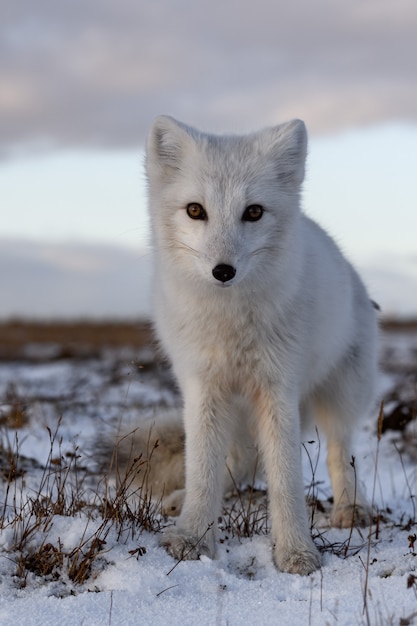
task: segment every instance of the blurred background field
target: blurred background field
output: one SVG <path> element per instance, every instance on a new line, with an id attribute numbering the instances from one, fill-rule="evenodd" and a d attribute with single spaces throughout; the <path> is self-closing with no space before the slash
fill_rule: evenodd
<path id="1" fill-rule="evenodd" d="M 102 348 L 121 347 L 125 346 L 135 350 L 148 346 L 155 346 L 156 342 L 150 321 L 126 321 L 108 320 L 104 321 L 90 320 L 59 321 L 55 320 L 48 321 L 9 320 L 0 323 L 0 359 L 4 360 L 24 358 L 28 358 L 31 348 L 49 346 L 51 358 L 67 358 L 84 356 L 90 356 Z M 394 318 L 381 320 L 380 327 L 382 337 L 402 335 L 405 339 L 408 335 L 411 340 L 417 333 L 417 318 L 401 319 Z"/>
<path id="2" fill-rule="evenodd" d="M 67 358 L 85 356 L 90 356 L 96 353 L 103 347 L 121 347 L 126 346 L 132 349 L 138 349 L 153 343 L 151 327 L 150 322 L 91 321 L 74 321 L 70 322 L 54 321 L 12 321 L 0 322 L 0 360 L 7 360 L 29 358 L 29 354 L 38 354 L 38 359 L 43 346 L 43 353 L 48 354 L 48 358 Z M 49 354 L 44 350 L 49 347 Z"/>

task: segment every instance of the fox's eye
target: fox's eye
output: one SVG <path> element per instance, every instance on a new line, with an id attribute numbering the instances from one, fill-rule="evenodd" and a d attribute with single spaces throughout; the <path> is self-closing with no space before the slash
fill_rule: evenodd
<path id="1" fill-rule="evenodd" d="M 261 205 L 249 205 L 245 210 L 242 216 L 242 220 L 245 221 L 249 221 L 254 222 L 259 220 L 262 216 L 264 211 Z"/>
<path id="2" fill-rule="evenodd" d="M 207 214 L 204 208 L 198 203 L 189 203 L 186 210 L 188 216 L 192 219 L 199 220 L 206 220 L 207 218 Z"/>

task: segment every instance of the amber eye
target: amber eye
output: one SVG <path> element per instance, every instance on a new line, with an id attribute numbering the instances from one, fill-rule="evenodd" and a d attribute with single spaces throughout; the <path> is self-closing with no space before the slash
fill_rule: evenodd
<path id="1" fill-rule="evenodd" d="M 261 205 L 249 205 L 245 210 L 242 216 L 242 220 L 244 221 L 248 221 L 253 222 L 258 221 L 262 216 L 264 211 Z"/>
<path id="2" fill-rule="evenodd" d="M 186 210 L 187 211 L 187 215 L 192 219 L 199 220 L 206 220 L 207 218 L 207 214 L 204 208 L 198 203 L 189 203 Z"/>

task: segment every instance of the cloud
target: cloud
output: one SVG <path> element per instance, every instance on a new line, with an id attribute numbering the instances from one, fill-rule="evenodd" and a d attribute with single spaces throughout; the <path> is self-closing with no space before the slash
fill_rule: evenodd
<path id="1" fill-rule="evenodd" d="M 295 116 L 304 117 L 313 132 L 328 132 L 348 126 L 397 119 L 417 120 L 417 83 L 415 79 L 417 4 L 412 0 L 369 0 L 365 2 L 336 3 L 332 0 L 293 0 L 290 4 L 268 0 L 205 0 L 192 4 L 185 0 L 158 0 L 154 2 L 91 0 L 52 3 L 48 0 L 23 0 L 2 8 L 0 31 L 0 152 L 5 155 L 30 142 L 49 146 L 82 147 L 128 147 L 142 143 L 151 119 L 158 113 L 165 112 L 210 129 L 245 129 Z"/>
<path id="2" fill-rule="evenodd" d="M 9 318 L 14 316 L 26 318 L 51 318 L 98 317 L 105 318 L 148 317 L 150 312 L 150 275 L 151 261 L 149 255 L 117 247 L 98 245 L 36 243 L 22 240 L 0 240 L 0 283 L 2 287 L 2 297 L 0 301 L 0 318 Z"/>

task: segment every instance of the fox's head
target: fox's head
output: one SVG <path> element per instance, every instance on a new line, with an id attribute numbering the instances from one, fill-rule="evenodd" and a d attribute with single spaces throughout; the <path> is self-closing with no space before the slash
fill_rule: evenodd
<path id="1" fill-rule="evenodd" d="M 266 264 L 289 264 L 291 247 L 297 245 L 296 235 L 300 217 L 299 200 L 300 190 L 304 175 L 307 140 L 304 122 L 296 120 L 244 136 L 221 136 L 206 134 L 168 117 L 158 117 L 151 128 L 147 144 L 146 167 L 148 182 L 149 200 L 154 242 L 159 254 L 188 280 L 205 280 L 219 287 L 232 286 L 248 278 L 262 281 L 262 272 Z"/>

